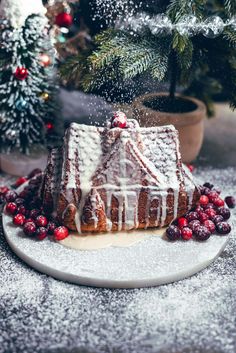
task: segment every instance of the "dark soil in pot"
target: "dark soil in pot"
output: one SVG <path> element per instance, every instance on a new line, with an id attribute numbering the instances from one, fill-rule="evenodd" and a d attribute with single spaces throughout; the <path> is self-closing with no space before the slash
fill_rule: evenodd
<path id="1" fill-rule="evenodd" d="M 159 112 L 174 113 L 186 113 L 191 112 L 197 109 L 197 105 L 193 102 L 189 100 L 185 99 L 179 97 L 171 98 L 168 96 L 164 96 L 162 97 L 158 97 L 150 98 L 146 100 L 143 101 L 143 105 L 148 108 L 152 109 Z"/>

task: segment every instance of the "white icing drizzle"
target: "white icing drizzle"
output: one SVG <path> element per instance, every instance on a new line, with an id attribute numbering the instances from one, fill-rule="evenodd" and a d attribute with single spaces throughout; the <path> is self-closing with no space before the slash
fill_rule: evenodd
<path id="1" fill-rule="evenodd" d="M 162 211 L 161 215 L 160 226 L 163 227 L 165 223 L 167 211 L 167 197 L 168 193 L 164 191 L 162 192 L 161 201 L 161 211 Z"/>

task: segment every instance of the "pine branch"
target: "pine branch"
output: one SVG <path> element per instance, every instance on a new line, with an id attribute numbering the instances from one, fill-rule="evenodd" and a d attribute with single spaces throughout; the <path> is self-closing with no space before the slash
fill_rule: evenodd
<path id="1" fill-rule="evenodd" d="M 224 7 L 226 12 L 229 17 L 231 17 L 235 15 L 236 13 L 236 1 L 234 0 L 224 0 Z"/>
<path id="2" fill-rule="evenodd" d="M 202 18 L 203 17 L 204 7 L 207 1 L 205 0 L 172 0 L 168 6 L 167 9 L 167 15 L 170 17 L 173 22 L 177 22 L 181 19 L 180 18 L 186 15 L 192 14 L 198 17 L 198 18 Z"/>
<path id="3" fill-rule="evenodd" d="M 235 30 L 231 29 L 229 26 L 225 28 L 223 34 L 223 38 L 229 42 L 232 47 L 236 47 L 236 34 Z"/>

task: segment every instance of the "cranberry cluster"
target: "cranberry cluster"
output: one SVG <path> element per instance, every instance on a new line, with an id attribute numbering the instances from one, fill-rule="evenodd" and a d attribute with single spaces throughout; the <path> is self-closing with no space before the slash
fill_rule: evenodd
<path id="1" fill-rule="evenodd" d="M 6 204 L 5 208 L 5 212 L 13 217 L 13 223 L 17 226 L 23 227 L 24 234 L 30 237 L 34 237 L 39 240 L 43 240 L 49 235 L 54 235 L 55 240 L 63 240 L 70 234 L 67 228 L 63 226 L 58 226 L 57 222 L 51 218 L 45 215 L 42 205 L 41 199 L 37 196 L 40 185 L 42 181 L 42 173 L 37 169 L 30 173 L 28 177 L 19 178 L 16 186 L 20 185 L 20 179 L 29 181 L 27 186 L 19 193 L 6 187 L 0 187 L 0 197 L 5 200 Z"/>
<path id="2" fill-rule="evenodd" d="M 184 216 L 177 219 L 169 226 L 166 232 L 168 239 L 173 241 L 181 238 L 184 240 L 190 240 L 193 236 L 200 241 L 206 241 L 212 234 L 216 232 L 221 235 L 228 234 L 231 230 L 230 224 L 226 222 L 230 217 L 230 212 L 229 208 L 233 208 L 235 207 L 235 199 L 231 196 L 226 197 L 224 201 L 220 196 L 221 191 L 209 183 L 205 183 L 201 188 L 200 186 L 201 196 L 198 205 Z M 225 203 L 229 207 L 225 207 Z"/>

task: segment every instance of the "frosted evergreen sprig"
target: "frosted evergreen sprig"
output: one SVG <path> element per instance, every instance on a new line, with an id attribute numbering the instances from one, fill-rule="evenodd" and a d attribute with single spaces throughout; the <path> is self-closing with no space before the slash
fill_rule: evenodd
<path id="1" fill-rule="evenodd" d="M 186 15 L 182 17 L 174 24 L 169 17 L 165 14 L 160 14 L 152 16 L 144 12 L 133 15 L 128 15 L 124 18 L 119 17 L 116 24 L 116 28 L 123 30 L 128 30 L 133 34 L 137 33 L 139 34 L 148 29 L 153 35 L 161 35 L 166 36 L 171 34 L 172 32 L 177 31 L 181 35 L 185 36 L 190 37 L 201 34 L 209 38 L 214 38 L 222 34 L 225 28 L 229 26 L 232 30 L 236 31 L 236 16 L 233 17 L 225 21 L 219 16 L 211 16 L 203 20 L 199 20 L 196 16 L 192 15 Z"/>

